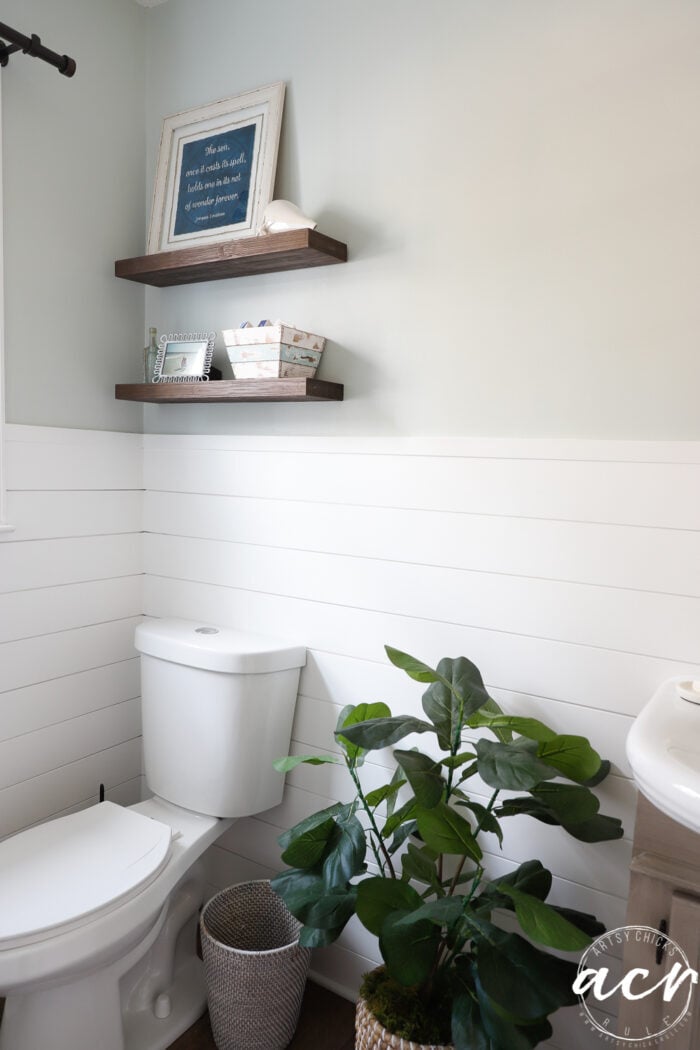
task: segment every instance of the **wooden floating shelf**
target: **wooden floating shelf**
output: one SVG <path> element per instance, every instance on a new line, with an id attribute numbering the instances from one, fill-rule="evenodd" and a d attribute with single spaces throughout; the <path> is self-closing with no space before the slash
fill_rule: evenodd
<path id="1" fill-rule="evenodd" d="M 163 404 L 271 402 L 343 401 L 344 389 L 342 384 L 322 380 L 300 377 L 288 378 L 240 379 L 190 383 L 118 384 L 115 388 L 115 398 L 123 400 Z"/>
<path id="2" fill-rule="evenodd" d="M 255 237 L 244 238 L 193 248 L 183 248 L 115 262 L 115 276 L 156 287 L 165 287 L 339 263 L 347 261 L 347 245 L 313 230 L 303 229 Z"/>

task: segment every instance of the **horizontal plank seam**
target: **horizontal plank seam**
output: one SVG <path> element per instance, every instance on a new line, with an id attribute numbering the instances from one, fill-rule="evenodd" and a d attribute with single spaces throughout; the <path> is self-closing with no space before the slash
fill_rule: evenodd
<path id="1" fill-rule="evenodd" d="M 611 710 L 607 708 L 598 708 L 582 704 L 577 701 L 569 701 L 554 697 L 549 697 L 539 694 L 522 692 L 508 687 L 499 687 L 490 682 L 485 682 L 485 687 L 494 691 L 508 692 L 510 696 L 516 697 L 527 700 L 543 701 L 548 704 L 563 704 L 567 708 L 577 708 L 582 712 L 589 713 L 595 711 L 618 718 L 626 719 L 631 726 L 635 716 Z M 318 695 L 305 689 L 298 694 L 300 699 L 303 697 L 312 701 L 329 704 L 341 709 L 343 705 L 325 696 Z M 359 657 L 355 658 L 341 656 L 342 659 L 351 659 L 360 663 L 369 663 L 386 668 L 386 663 L 367 660 Z M 315 649 L 307 649 L 307 654 L 324 653 L 324 650 Z"/>
<path id="2" fill-rule="evenodd" d="M 0 696 L 9 693 L 17 692 L 23 689 L 41 685 L 47 683 L 71 677 L 75 675 L 98 670 L 108 667 L 117 666 L 118 664 L 130 662 L 138 657 L 129 656 L 112 661 L 108 661 L 98 665 L 75 669 L 64 674 L 53 675 L 48 678 L 30 682 L 25 685 L 19 686 L 13 686 L 8 689 L 0 689 Z M 86 628 L 74 628 L 70 630 L 83 630 Z M 1 644 L 13 644 L 13 642 L 0 643 Z M 40 635 L 38 637 L 44 637 Z"/>
<path id="3" fill-rule="evenodd" d="M 29 824 L 18 830 L 24 830 L 30 827 L 34 827 L 49 821 L 67 810 L 73 810 L 98 801 L 99 797 L 97 792 L 67 806 L 55 811 L 40 819 Z M 142 779 L 141 774 L 118 782 L 106 788 L 106 793 L 108 794 L 117 790 L 125 785 L 132 784 Z M 17 832 L 13 832 L 1 837 L 0 840 L 7 838 Z"/>
<path id="4" fill-rule="evenodd" d="M 80 720 L 140 699 L 140 692 L 132 696 L 113 701 L 106 705 L 94 708 L 48 722 L 44 722 L 39 726 L 0 738 L 0 745 L 11 741 L 15 741 L 55 727 Z"/>
<path id="5" fill-rule="evenodd" d="M 29 777 L 17 781 L 0 789 L 0 799 L 6 791 L 10 791 L 23 784 L 28 784 L 35 781 L 64 769 L 68 769 L 72 766 L 101 754 L 106 753 L 124 745 L 136 741 L 141 740 L 141 734 L 136 735 L 84 754 L 77 758 Z"/>
<path id="6" fill-rule="evenodd" d="M 82 430 L 71 428 L 54 427 L 28 424 L 16 424 L 6 423 L 4 441 L 6 447 L 15 444 L 23 446 L 44 446 L 54 449 L 58 443 L 48 435 L 58 435 L 62 439 L 58 442 L 59 448 L 93 448 L 97 445 L 107 446 L 111 443 L 121 447 L 127 452 L 140 450 L 145 447 L 143 439 L 145 435 L 141 432 L 100 430 L 95 428 Z M 29 432 L 23 434 L 19 428 L 24 428 L 35 433 L 33 437 Z M 95 435 L 99 435 L 96 440 Z"/>
<path id="7" fill-rule="evenodd" d="M 290 743 L 304 747 L 314 749 L 314 753 L 318 753 L 337 756 L 342 753 L 329 748 L 323 748 L 316 744 L 294 737 Z M 625 784 L 634 785 L 633 779 L 620 772 L 611 772 L 605 780 L 611 780 L 618 781 Z M 387 774 L 393 773 L 394 769 L 390 766 L 385 766 L 382 762 L 376 761 L 366 760 L 366 765 Z M 488 794 L 477 789 L 472 789 L 472 793 L 484 797 L 488 800 Z M 306 790 L 295 784 L 294 787 L 300 790 Z M 472 743 L 469 739 L 465 743 Z M 318 791 L 316 794 L 322 794 Z M 309 793 L 315 793 L 311 791 Z"/>
<path id="8" fill-rule="evenodd" d="M 125 536 L 141 537 L 145 531 L 139 528 L 129 528 L 122 530 L 111 530 L 107 532 L 99 532 L 38 536 L 23 538 L 13 538 L 9 540 L 14 546 L 27 544 L 56 543 L 66 541 L 73 542 L 94 539 L 107 539 Z"/>
<path id="9" fill-rule="evenodd" d="M 471 573 L 484 576 L 494 576 L 507 579 L 528 580 L 601 590 L 610 590 L 672 597 L 696 599 L 700 597 L 700 593 L 667 591 L 650 588 L 600 582 L 593 582 L 557 576 L 543 576 L 526 573 L 422 561 L 394 558 L 347 552 L 340 550 L 332 551 L 278 544 L 264 544 L 247 541 L 214 537 L 194 536 L 186 534 L 170 532 L 166 533 L 145 531 L 144 535 L 181 540 L 187 540 L 209 544 L 216 543 L 225 543 L 229 545 L 264 550 L 275 550 L 314 555 L 327 558 L 338 558 L 384 564 L 424 568 L 457 573 Z"/>
<path id="10" fill-rule="evenodd" d="M 36 635 L 31 635 L 20 638 L 12 639 L 4 642 L 0 642 L 0 646 L 7 645 L 12 645 L 17 643 L 31 640 L 51 637 L 76 631 L 86 630 L 114 623 L 124 623 L 141 617 L 144 613 L 138 612 L 126 616 L 103 620 L 98 620 L 75 627 L 68 627 L 53 631 L 43 631 Z"/>
<path id="11" fill-rule="evenodd" d="M 605 896 L 616 902 L 626 902 L 626 898 L 594 886 L 573 880 L 566 876 L 553 872 L 553 877 L 558 880 L 577 888 L 591 891 Z M 252 862 L 271 871 L 275 870 L 268 865 L 242 853 L 223 845 L 220 841 L 214 844 L 214 848 L 243 860 Z M 498 861 L 504 859 L 501 855 L 485 850 L 484 855 Z M 518 862 L 509 858 L 505 858 L 508 862 L 514 864 L 517 868 Z M 279 871 L 285 866 L 280 861 Z"/>
<path id="12" fill-rule="evenodd" d="M 504 513 L 473 511 L 440 507 L 424 507 L 411 505 L 389 504 L 376 504 L 320 499 L 300 499 L 289 497 L 254 495 L 236 492 L 225 493 L 191 489 L 173 489 L 159 488 L 155 485 L 149 485 L 144 490 L 147 494 L 156 493 L 186 497 L 190 496 L 214 499 L 231 499 L 278 503 L 283 504 L 290 503 L 312 507 L 323 506 L 379 511 L 404 512 L 414 514 L 439 514 L 500 520 L 527 521 L 561 524 L 626 529 L 652 530 L 662 532 L 681 532 L 693 534 L 700 532 L 700 526 L 693 528 L 682 526 L 644 524 L 636 522 L 556 517 L 541 515 L 530 515 L 519 513 Z"/>
<path id="13" fill-rule="evenodd" d="M 0 597 L 9 595 L 48 591 L 64 588 L 86 586 L 96 583 L 107 583 L 132 579 L 139 580 L 145 576 L 145 572 L 129 570 L 123 573 L 106 577 L 97 576 L 51 584 L 44 584 L 34 587 L 16 588 L 5 591 L 0 591 Z M 132 615 L 142 615 L 142 611 L 140 610 Z M 43 634 L 52 632 L 39 632 Z"/>
<path id="14" fill-rule="evenodd" d="M 6 490 L 8 495 L 17 495 L 21 496 L 27 494 L 54 495 L 58 493 L 65 494 L 83 494 L 87 492 L 96 494 L 111 493 L 119 493 L 123 495 L 124 493 L 143 494 L 146 490 L 144 486 L 132 486 L 126 487 L 119 486 L 97 487 L 89 487 L 33 488 L 10 488 Z"/>
<path id="15" fill-rule="evenodd" d="M 493 462 L 534 463 L 581 463 L 603 465 L 676 466 L 696 469 L 700 464 L 700 442 L 698 442 L 698 459 L 688 460 L 668 458 L 660 459 L 639 459 L 631 457 L 598 457 L 575 455 L 519 455 L 512 453 L 503 455 L 478 453 L 422 452 L 395 450 L 390 451 L 358 449 L 290 448 L 280 443 L 279 447 L 243 448 L 229 448 L 213 445 L 200 445 L 193 442 L 183 446 L 155 446 L 149 443 L 143 444 L 146 456 L 152 453 L 176 455 L 183 452 L 206 452 L 227 453 L 233 455 L 261 455 L 310 456 L 421 459 L 436 459 Z M 150 438 L 155 435 L 143 435 Z M 324 437 L 318 437 L 320 443 Z"/>
<path id="16" fill-rule="evenodd" d="M 307 602 L 314 605 L 350 610 L 355 612 L 366 613 L 452 627 L 529 640 L 550 642 L 556 644 L 594 651 L 614 653 L 625 656 L 633 656 L 645 659 L 658 659 L 693 667 L 700 666 L 700 662 L 678 655 L 646 652 L 632 649 L 623 649 L 544 635 L 535 635 L 525 632 L 437 618 L 405 613 L 388 609 L 374 608 L 343 603 L 334 603 L 301 595 L 287 594 L 275 591 L 267 591 L 227 584 L 206 581 L 162 574 L 147 570 L 146 575 L 152 578 L 219 589 L 295 601 Z"/>

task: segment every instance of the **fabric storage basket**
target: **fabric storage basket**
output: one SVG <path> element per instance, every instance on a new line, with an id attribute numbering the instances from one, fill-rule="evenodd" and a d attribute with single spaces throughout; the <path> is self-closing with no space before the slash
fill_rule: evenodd
<path id="1" fill-rule="evenodd" d="M 291 1040 L 296 1028 L 310 960 L 310 949 L 299 947 L 298 936 L 301 925 L 291 914 L 266 879 L 234 885 L 215 895 L 204 908 L 200 920 L 202 947 L 209 1011 L 213 1035 L 218 1050 L 282 1050 Z"/>

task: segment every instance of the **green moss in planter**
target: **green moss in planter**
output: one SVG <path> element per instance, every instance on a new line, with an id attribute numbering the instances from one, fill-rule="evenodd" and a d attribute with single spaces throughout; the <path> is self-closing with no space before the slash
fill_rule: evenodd
<path id="1" fill-rule="evenodd" d="M 390 1032 L 402 1038 L 429 1045 L 449 1044 L 451 1040 L 451 1021 L 452 999 L 451 995 L 434 996 L 430 1001 L 422 1000 L 415 989 L 405 987 L 389 977 L 381 967 L 366 974 L 360 989 L 360 994 L 377 1020 Z"/>

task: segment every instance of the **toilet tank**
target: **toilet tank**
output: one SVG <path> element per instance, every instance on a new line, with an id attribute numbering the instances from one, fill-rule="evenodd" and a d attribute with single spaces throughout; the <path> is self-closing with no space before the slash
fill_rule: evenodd
<path id="1" fill-rule="evenodd" d="M 281 801 L 285 779 L 271 767 L 274 759 L 288 754 L 300 671 L 305 662 L 305 649 L 228 628 L 181 620 L 151 619 L 136 627 L 135 644 L 141 655 L 142 722 L 145 776 L 152 793 L 188 810 L 219 817 L 241 817 L 269 809 Z"/>

